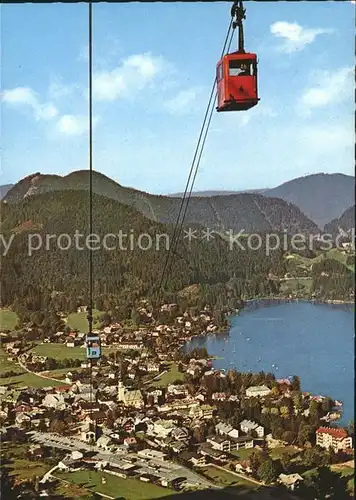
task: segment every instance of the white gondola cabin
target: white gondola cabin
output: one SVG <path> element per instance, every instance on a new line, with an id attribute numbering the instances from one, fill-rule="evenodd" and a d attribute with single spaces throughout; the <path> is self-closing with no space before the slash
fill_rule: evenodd
<path id="1" fill-rule="evenodd" d="M 86 349 L 87 359 L 99 359 L 101 356 L 101 344 L 100 339 L 98 335 L 90 334 L 86 336 Z"/>

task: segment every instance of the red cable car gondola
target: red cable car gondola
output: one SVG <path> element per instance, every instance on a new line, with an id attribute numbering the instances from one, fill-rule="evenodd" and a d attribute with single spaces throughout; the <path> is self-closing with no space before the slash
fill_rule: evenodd
<path id="1" fill-rule="evenodd" d="M 234 27 L 239 26 L 239 46 L 238 51 L 227 54 L 221 59 L 217 65 L 217 111 L 240 111 L 249 109 L 257 104 L 259 100 L 258 96 L 257 79 L 257 55 L 253 53 L 249 53 L 245 52 L 244 48 L 243 19 L 245 19 L 245 10 L 241 1 L 239 2 L 234 2 L 231 12 L 232 17 L 234 17 Z"/>

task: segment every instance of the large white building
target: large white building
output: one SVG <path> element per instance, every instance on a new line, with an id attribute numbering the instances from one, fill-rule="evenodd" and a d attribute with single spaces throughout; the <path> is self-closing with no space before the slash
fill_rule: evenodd
<path id="1" fill-rule="evenodd" d="M 350 437 L 345 429 L 337 428 L 321 427 L 316 430 L 316 444 L 321 447 L 326 449 L 333 448 L 335 452 L 352 448 L 352 438 Z"/>
<path id="2" fill-rule="evenodd" d="M 246 396 L 249 397 L 264 397 L 270 394 L 271 391 L 267 386 L 263 385 L 261 386 L 252 386 L 246 389 Z"/>
<path id="3" fill-rule="evenodd" d="M 163 461 L 166 459 L 167 455 L 157 450 L 149 449 L 145 449 L 137 452 L 137 455 L 145 459 L 149 460 L 151 459 Z"/>
<path id="4" fill-rule="evenodd" d="M 264 435 L 264 427 L 260 425 L 253 421 L 245 420 L 244 420 L 240 423 L 240 427 L 241 431 L 247 434 L 251 434 L 252 431 L 255 431 L 258 437 L 262 438 Z"/>

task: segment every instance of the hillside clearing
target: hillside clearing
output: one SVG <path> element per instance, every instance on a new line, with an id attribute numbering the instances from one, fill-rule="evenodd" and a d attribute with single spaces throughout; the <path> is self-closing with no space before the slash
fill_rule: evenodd
<path id="1" fill-rule="evenodd" d="M 13 330 L 18 322 L 19 319 L 16 313 L 8 309 L 0 309 L 0 329 L 3 330 Z"/>
<path id="2" fill-rule="evenodd" d="M 80 312 L 78 313 L 73 313 L 69 314 L 66 320 L 67 325 L 74 330 L 78 330 L 82 333 L 88 333 L 89 329 L 88 328 L 88 321 L 86 312 Z M 104 312 L 93 309 L 93 320 L 94 318 L 93 327 L 97 329 L 100 325 L 100 317 Z"/>

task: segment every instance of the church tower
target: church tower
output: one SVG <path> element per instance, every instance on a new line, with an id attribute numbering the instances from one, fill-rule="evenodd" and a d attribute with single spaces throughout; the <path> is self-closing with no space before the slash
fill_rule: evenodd
<path id="1" fill-rule="evenodd" d="M 117 398 L 119 402 L 125 402 L 125 387 L 122 381 L 122 366 L 120 361 L 119 375 L 118 380 L 118 393 Z"/>

